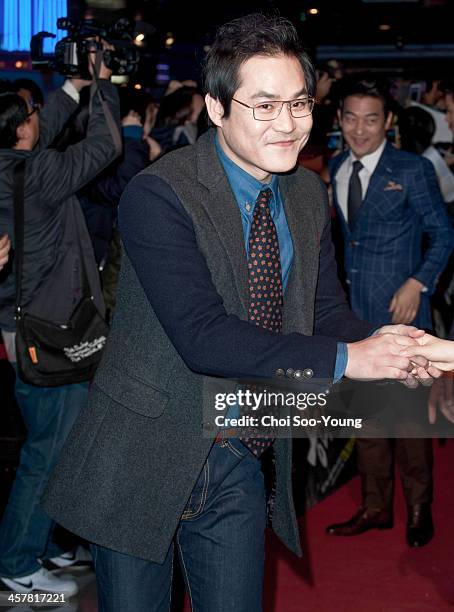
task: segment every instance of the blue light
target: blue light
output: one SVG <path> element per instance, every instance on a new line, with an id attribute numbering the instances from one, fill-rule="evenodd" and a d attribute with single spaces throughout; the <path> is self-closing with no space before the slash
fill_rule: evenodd
<path id="1" fill-rule="evenodd" d="M 0 30 L 2 34 L 2 40 L 1 49 L 7 51 L 30 51 L 30 37 L 40 31 L 50 32 L 57 35 L 57 39 L 44 39 L 44 53 L 52 53 L 56 42 L 66 35 L 65 31 L 57 30 L 56 24 L 57 18 L 67 16 L 67 0 L 2 0 L 0 4 L 3 4 L 3 18 L 0 24 Z"/>

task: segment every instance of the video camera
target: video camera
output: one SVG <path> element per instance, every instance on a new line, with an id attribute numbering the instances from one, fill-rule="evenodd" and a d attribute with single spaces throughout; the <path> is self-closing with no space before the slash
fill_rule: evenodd
<path id="1" fill-rule="evenodd" d="M 55 38 L 55 35 L 48 32 L 39 32 L 31 38 L 31 58 L 33 68 L 50 68 L 64 75 L 90 79 L 88 53 L 103 49 L 101 38 L 113 46 L 113 50 L 103 50 L 103 63 L 112 71 L 113 75 L 130 75 L 136 71 L 139 60 L 139 53 L 133 42 L 134 30 L 134 23 L 125 18 L 120 19 L 112 26 L 106 27 L 88 18 L 76 24 L 66 17 L 57 19 L 57 29 L 68 30 L 68 35 L 58 42 L 55 46 L 54 57 L 45 55 L 43 51 L 43 43 L 45 38 L 50 37 Z"/>

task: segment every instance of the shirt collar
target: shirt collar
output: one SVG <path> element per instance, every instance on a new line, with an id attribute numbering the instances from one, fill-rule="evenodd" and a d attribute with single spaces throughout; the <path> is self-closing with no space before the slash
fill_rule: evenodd
<path id="1" fill-rule="evenodd" d="M 371 153 L 364 156 L 359 160 L 371 176 L 375 170 L 386 145 L 386 139 L 384 139 L 380 146 L 376 150 Z M 350 150 L 349 160 L 350 168 L 355 160 L 356 161 L 358 160 L 353 154 Z"/>
<path id="2" fill-rule="evenodd" d="M 239 166 L 228 157 L 222 148 L 216 134 L 215 139 L 216 150 L 223 166 L 241 212 L 252 215 L 255 203 L 260 192 L 266 188 L 270 188 L 272 192 L 272 197 L 270 200 L 270 209 L 273 216 L 279 204 L 278 190 L 279 191 L 278 175 L 273 174 L 270 183 L 262 183 Z"/>

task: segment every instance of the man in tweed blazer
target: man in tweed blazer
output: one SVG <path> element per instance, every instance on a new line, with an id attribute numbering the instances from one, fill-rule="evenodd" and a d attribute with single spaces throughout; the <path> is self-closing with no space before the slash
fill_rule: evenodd
<path id="1" fill-rule="evenodd" d="M 377 325 L 392 324 L 412 324 L 425 329 L 432 329 L 429 298 L 453 248 L 453 234 L 432 164 L 423 157 L 397 150 L 386 141 L 386 131 L 391 127 L 393 116 L 389 110 L 386 94 L 377 82 L 367 79 L 349 82 L 345 89 L 339 117 L 344 138 L 350 149 L 334 159 L 330 168 L 336 209 L 343 230 L 345 270 L 352 310 L 360 317 Z M 392 527 L 393 451 L 390 439 L 357 439 L 358 465 L 362 481 L 362 506 L 351 520 L 327 527 L 328 533 L 335 535 L 356 535 L 372 528 Z M 401 476 L 408 509 L 407 541 L 410 546 L 422 546 L 431 539 L 433 530 L 430 506 L 432 499 L 432 447 L 430 439 L 396 439 L 395 453 L 400 465 Z M 417 398 L 428 403 L 423 394 L 411 397 L 406 389 L 377 387 L 373 397 L 369 393 L 366 402 L 416 403 Z M 358 208 L 355 204 L 355 167 L 359 173 L 361 197 Z M 423 236 L 427 241 L 427 246 L 423 251 Z"/>
<path id="2" fill-rule="evenodd" d="M 116 313 L 104 357 L 95 379 L 90 400 L 74 428 L 46 496 L 45 507 L 62 525 L 91 541 L 97 579 L 100 610 L 126 612 L 164 611 L 169 609 L 173 554 L 177 552 L 194 609 L 200 612 L 260 611 L 264 555 L 265 497 L 260 462 L 240 439 L 229 439 L 204 431 L 203 387 L 211 378 L 282 378 L 302 386 L 316 379 L 336 379 L 342 376 L 408 378 L 409 360 L 400 356 L 401 343 L 414 344 L 414 339 L 390 332 L 354 342 L 371 334 L 372 326 L 357 319 L 348 308 L 338 282 L 331 241 L 326 191 L 317 176 L 303 169 L 294 170 L 299 153 L 309 137 L 315 73 L 299 42 L 294 27 L 284 19 L 250 15 L 222 27 L 209 53 L 206 68 L 207 109 L 214 127 L 193 146 L 170 153 L 130 182 L 120 205 L 120 227 L 126 251 L 120 277 Z M 267 195 L 273 233 L 277 233 L 283 295 L 282 334 L 249 323 L 250 270 L 256 264 L 247 258 L 255 202 L 262 202 L 262 193 Z M 292 439 L 277 439 L 274 444 L 276 478 L 273 529 L 290 549 L 301 555 L 291 484 Z"/>

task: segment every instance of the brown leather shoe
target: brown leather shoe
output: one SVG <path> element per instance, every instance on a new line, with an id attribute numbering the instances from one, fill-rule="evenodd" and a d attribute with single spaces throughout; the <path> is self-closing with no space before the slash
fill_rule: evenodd
<path id="1" fill-rule="evenodd" d="M 428 504 L 420 504 L 408 507 L 408 515 L 406 536 L 407 544 L 411 547 L 420 547 L 425 545 L 433 538 L 434 530 L 433 521 L 431 511 L 431 506 Z"/>
<path id="2" fill-rule="evenodd" d="M 326 528 L 326 532 L 331 535 L 344 536 L 351 536 L 361 534 L 371 529 L 389 529 L 393 527 L 393 519 L 390 511 L 380 510 L 372 510 L 364 507 L 360 507 L 356 514 L 348 521 L 331 525 Z"/>

